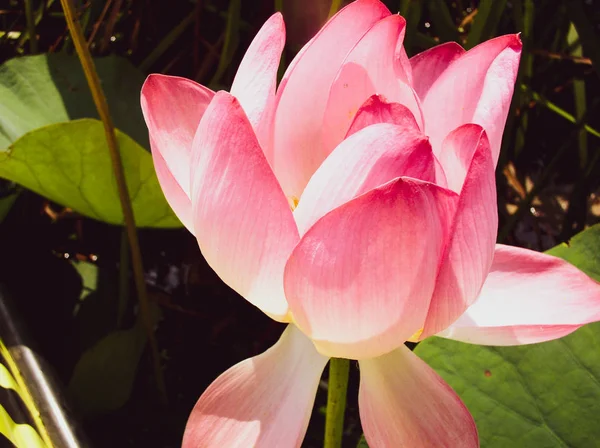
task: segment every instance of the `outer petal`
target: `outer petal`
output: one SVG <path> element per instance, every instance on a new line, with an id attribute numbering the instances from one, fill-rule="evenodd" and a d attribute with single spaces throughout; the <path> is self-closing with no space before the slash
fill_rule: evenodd
<path id="1" fill-rule="evenodd" d="M 361 376 L 359 396 L 359 406 L 362 426 L 368 443 L 373 447 L 423 447 L 474 448 L 479 446 L 476 426 L 468 410 L 457 395 L 433 370 L 406 347 L 402 346 L 396 350 L 379 358 L 359 361 Z"/>
<path id="2" fill-rule="evenodd" d="M 453 61 L 465 53 L 465 50 L 458 44 L 454 42 L 448 42 L 429 49 L 410 58 L 410 63 L 412 68 L 413 80 L 413 87 L 420 99 L 425 98 L 430 87 L 448 67 Z"/>
<path id="3" fill-rule="evenodd" d="M 228 285 L 272 317 L 281 320 L 287 312 L 287 305 L 283 291 L 283 269 L 288 256 L 299 239 L 297 228 L 287 201 L 262 151 L 250 124 L 237 100 L 227 92 L 218 92 L 214 98 L 199 126 L 193 145 L 195 157 L 192 164 L 193 189 L 192 198 L 195 234 L 203 254 L 209 264 Z"/>
<path id="4" fill-rule="evenodd" d="M 444 165 L 450 188 L 460 190 L 460 198 L 449 241 L 440 268 L 423 333 L 422 339 L 444 329 L 458 318 L 476 299 L 492 264 L 497 230 L 497 210 L 494 169 L 489 143 L 483 130 L 478 125 L 465 125 L 452 132 L 444 142 L 443 153 L 451 153 L 455 158 L 454 165 Z"/>
<path id="5" fill-rule="evenodd" d="M 356 113 L 346 135 L 346 138 L 364 128 L 373 124 L 384 123 L 388 123 L 395 124 L 418 131 L 419 127 L 411 111 L 405 106 L 399 103 L 389 102 L 381 95 L 375 94 L 368 98 L 361 106 Z"/>
<path id="6" fill-rule="evenodd" d="M 272 136 L 272 125 L 274 116 L 275 94 L 277 75 L 280 59 L 285 43 L 285 25 L 281 13 L 276 13 L 269 18 L 261 28 L 248 49 L 239 67 L 231 88 L 231 94 L 237 98 L 245 111 L 267 156 L 268 160 L 272 162 L 271 142 Z"/>
<path id="7" fill-rule="evenodd" d="M 485 42 L 475 47 L 454 61 L 437 79 L 429 89 L 423 100 L 423 109 L 426 125 L 426 133 L 430 136 L 435 151 L 449 132 L 457 127 L 466 123 L 475 123 L 480 125 L 487 131 L 495 164 L 498 158 L 504 127 L 509 109 L 517 73 L 522 45 L 518 35 L 506 35 Z"/>
<path id="8" fill-rule="evenodd" d="M 516 345 L 541 342 L 559 338 L 572 332 L 584 324 L 600 320 L 600 285 L 573 266 L 565 261 L 552 256 L 516 247 L 497 245 L 492 267 L 478 299 L 458 320 L 439 336 L 482 345 Z"/>
<path id="9" fill-rule="evenodd" d="M 294 213 L 300 235 L 304 234 L 315 222 L 331 210 L 372 189 L 380 186 L 393 179 L 403 176 L 429 181 L 434 181 L 435 171 L 432 151 L 427 138 L 419 132 L 402 126 L 380 123 L 363 129 L 342 142 L 322 164 L 309 182 Z"/>
<path id="10" fill-rule="evenodd" d="M 402 177 L 366 193 L 330 212 L 309 229 L 292 253 L 285 270 L 285 290 L 295 322 L 314 342 L 320 352 L 331 356 L 355 359 L 378 356 L 395 348 L 422 326 L 433 289 L 437 266 L 446 235 L 446 222 L 455 205 L 456 195 L 433 184 Z"/>
<path id="11" fill-rule="evenodd" d="M 214 447 L 232 448 L 263 447 L 300 447 L 307 428 L 320 378 L 328 359 L 317 352 L 311 342 L 294 325 L 289 325 L 277 343 L 263 354 L 245 360 L 226 371 L 212 383 L 199 399 L 188 420 L 183 441 L 183 448 Z"/>
<path id="12" fill-rule="evenodd" d="M 405 19 L 398 15 L 392 15 L 376 23 L 348 55 L 332 85 L 323 122 L 323 143 L 321 160 L 344 138 L 357 111 L 366 100 L 374 94 L 383 94 L 388 101 L 403 104 L 411 110 L 419 125 L 422 129 L 422 117 L 415 93 L 409 85 L 400 60 L 402 54 L 401 49 L 405 31 Z M 317 157 L 315 163 L 321 162 Z"/>
<path id="13" fill-rule="evenodd" d="M 360 39 L 377 21 L 391 14 L 381 2 L 374 0 L 357 0 L 338 12 L 304 48 L 290 65 L 278 91 L 278 102 L 275 120 L 274 143 L 275 147 L 274 168 L 286 194 L 299 198 L 306 184 L 319 162 L 323 160 L 320 153 L 322 122 L 329 89 L 344 59 L 348 53 Z"/>
<path id="14" fill-rule="evenodd" d="M 164 193 L 167 200 L 184 225 L 192 232 L 193 228 L 191 220 L 190 187 L 189 171 L 190 155 L 193 138 L 201 118 L 214 95 L 212 91 L 190 80 L 177 77 L 153 74 L 148 77 L 142 88 L 141 95 L 141 105 L 145 120 L 148 127 L 155 168 Z"/>

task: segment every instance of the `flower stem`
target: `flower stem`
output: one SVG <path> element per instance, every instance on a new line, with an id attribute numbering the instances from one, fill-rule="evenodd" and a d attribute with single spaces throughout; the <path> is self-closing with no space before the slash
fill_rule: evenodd
<path id="1" fill-rule="evenodd" d="M 161 400 L 166 404 L 167 400 L 167 395 L 160 363 L 159 353 L 154 331 L 144 277 L 142 260 L 131 201 L 127 187 L 120 153 L 114 127 L 104 92 L 82 30 L 76 15 L 72 0 L 61 0 L 61 2 L 69 30 L 71 35 L 96 107 L 103 124 L 122 209 L 127 236 L 129 241 L 134 278 L 139 301 L 140 312 L 147 336 L 152 356 L 155 379 Z"/>
<path id="2" fill-rule="evenodd" d="M 337 358 L 330 359 L 329 372 L 328 392 L 325 429 L 324 448 L 340 448 L 342 444 L 342 439 L 346 401 L 346 393 L 348 384 L 349 368 L 349 360 Z"/>

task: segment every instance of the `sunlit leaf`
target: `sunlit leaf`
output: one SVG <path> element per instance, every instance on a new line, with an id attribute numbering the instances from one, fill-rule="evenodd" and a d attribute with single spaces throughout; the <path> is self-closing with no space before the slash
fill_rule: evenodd
<path id="1" fill-rule="evenodd" d="M 4 149 L 26 133 L 42 126 L 82 118 L 97 118 L 98 115 L 79 61 L 76 56 L 62 53 L 35 55 L 11 59 L 0 66 L 0 149 Z M 111 56 L 96 59 L 95 63 L 107 98 L 115 126 L 125 132 L 144 147 L 149 148 L 147 132 L 141 112 L 139 94 L 145 76 L 124 58 Z"/>
<path id="2" fill-rule="evenodd" d="M 13 181 L 83 215 L 113 224 L 123 224 L 123 217 L 102 123 L 93 119 L 84 119 L 69 122 L 50 125 L 28 133 L 11 145 L 7 151 L 0 151 L 0 176 Z M 181 225 L 165 200 L 154 171 L 151 155 L 127 135 L 117 130 L 117 135 L 137 226 L 143 227 L 177 227 Z"/>
<path id="3" fill-rule="evenodd" d="M 476 420 L 482 447 L 581 447 L 596 446 L 600 436 L 600 426 L 596 424 L 600 411 L 600 323 L 584 326 L 567 337 L 547 343 L 515 347 L 487 347 L 462 343 L 440 338 L 429 338 L 417 346 L 415 352 L 437 371 L 460 395 Z M 574 237 L 570 242 L 551 249 L 549 253 L 571 262 L 596 280 L 600 280 L 600 224 Z"/>

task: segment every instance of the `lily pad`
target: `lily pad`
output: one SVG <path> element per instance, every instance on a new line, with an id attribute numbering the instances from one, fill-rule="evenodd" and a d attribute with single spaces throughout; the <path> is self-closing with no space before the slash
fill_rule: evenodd
<path id="1" fill-rule="evenodd" d="M 138 366 L 146 345 L 146 332 L 139 316 L 136 323 L 131 329 L 111 332 L 83 353 L 76 365 L 67 389 L 69 395 L 79 411 L 86 415 L 98 415 L 118 409 L 124 405 L 130 397 Z M 160 317 L 160 311 L 157 306 L 153 305 L 150 310 L 155 323 Z"/>
<path id="2" fill-rule="evenodd" d="M 439 373 L 461 397 L 475 418 L 482 447 L 596 447 L 600 436 L 598 420 L 600 413 L 600 322 L 583 327 L 565 338 L 545 343 L 515 347 L 489 347 L 473 345 L 435 337 L 429 338 L 417 346 L 415 352 Z M 577 266 L 593 278 L 600 281 L 600 224 L 577 235 L 570 242 L 551 249 L 548 253 L 562 258 Z"/>
<path id="3" fill-rule="evenodd" d="M 76 56 L 63 53 L 53 53 L 11 59 L 0 66 L 0 149 L 4 149 L 28 132 L 47 125 L 82 118 L 99 118 L 80 63 Z M 140 92 L 145 76 L 125 59 L 116 56 L 95 59 L 96 68 L 106 95 L 113 120 L 116 126 L 144 147 L 149 148 L 147 129 L 143 120 L 139 99 Z"/>
<path id="4" fill-rule="evenodd" d="M 0 153 L 0 176 L 15 182 L 79 213 L 112 224 L 123 224 L 123 217 L 102 123 L 93 119 L 82 119 L 43 127 L 26 134 L 11 145 L 8 150 Z M 125 134 L 117 130 L 117 137 L 136 222 L 139 227 L 181 227 L 180 223 L 166 201 L 155 174 L 151 154 Z"/>

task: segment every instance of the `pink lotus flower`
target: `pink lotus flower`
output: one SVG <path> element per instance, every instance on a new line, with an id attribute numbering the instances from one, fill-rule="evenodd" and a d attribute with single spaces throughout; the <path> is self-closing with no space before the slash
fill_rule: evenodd
<path id="1" fill-rule="evenodd" d="M 275 320 L 290 323 L 278 343 L 262 354 L 235 365 L 214 381 L 200 398 L 188 420 L 183 446 L 296 447 L 303 441 L 320 376 L 330 356 L 359 360 L 361 379 L 359 402 L 363 429 L 371 447 L 478 446 L 474 421 L 456 393 L 430 368 L 403 345 L 405 341 L 436 335 L 478 344 L 513 345 L 540 342 L 563 336 L 600 317 L 600 285 L 561 259 L 523 249 L 496 245 L 497 211 L 494 172 L 522 49 L 518 35 L 507 35 L 486 42 L 466 52 L 456 43 L 444 44 L 408 59 L 402 47 L 405 19 L 388 11 L 378 0 L 357 0 L 334 16 L 294 59 L 276 90 L 276 73 L 285 37 L 283 18 L 277 13 L 261 28 L 241 63 L 230 92 L 215 92 L 185 79 L 152 74 L 142 89 L 142 106 L 149 129 L 156 171 L 167 199 L 184 224 L 195 235 L 205 259 L 228 285 Z"/>

